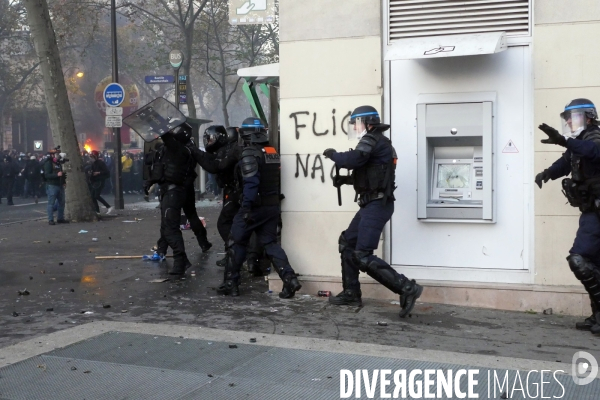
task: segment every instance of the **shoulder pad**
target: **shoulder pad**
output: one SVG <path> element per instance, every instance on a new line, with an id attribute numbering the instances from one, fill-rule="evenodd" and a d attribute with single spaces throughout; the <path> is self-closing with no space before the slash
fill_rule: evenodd
<path id="1" fill-rule="evenodd" d="M 251 146 L 252 147 L 247 147 L 242 151 L 241 168 L 242 177 L 247 178 L 254 176 L 258 172 L 259 166 L 257 158 L 262 156 L 262 152 L 259 150 Z"/>
<path id="2" fill-rule="evenodd" d="M 375 135 L 371 133 L 366 133 L 361 139 L 358 144 L 356 148 L 356 150 L 366 153 L 371 153 L 375 147 L 377 143 L 378 139 Z"/>
<path id="3" fill-rule="evenodd" d="M 585 134 L 582 138 L 582 140 L 592 141 L 597 143 L 600 142 L 600 127 L 594 126 L 585 133 Z"/>

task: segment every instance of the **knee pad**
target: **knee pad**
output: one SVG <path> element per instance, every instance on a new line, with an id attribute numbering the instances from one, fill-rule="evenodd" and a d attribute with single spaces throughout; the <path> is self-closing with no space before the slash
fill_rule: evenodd
<path id="1" fill-rule="evenodd" d="M 363 272 L 367 272 L 369 267 L 368 256 L 372 255 L 372 251 L 360 251 L 354 250 L 352 253 L 352 260 L 359 269 Z"/>
<path id="2" fill-rule="evenodd" d="M 338 240 L 339 248 L 339 253 L 343 253 L 346 248 L 348 247 L 348 243 L 344 235 L 345 231 L 343 231 L 340 235 Z"/>
<path id="3" fill-rule="evenodd" d="M 567 260 L 569 265 L 576 278 L 581 281 L 586 281 L 592 278 L 595 278 L 595 268 L 594 264 L 589 261 L 582 256 L 578 254 L 573 254 L 569 256 L 568 255 Z"/>

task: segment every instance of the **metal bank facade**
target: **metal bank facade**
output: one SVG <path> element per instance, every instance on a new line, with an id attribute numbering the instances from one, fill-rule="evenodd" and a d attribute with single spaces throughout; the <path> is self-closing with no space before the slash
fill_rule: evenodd
<path id="1" fill-rule="evenodd" d="M 539 190 L 532 179 L 561 155 L 562 147 L 539 144 L 543 134 L 534 127 L 544 122 L 557 127 L 561 110 L 572 98 L 585 97 L 600 103 L 600 75 L 595 71 L 600 55 L 591 50 L 588 38 L 600 35 L 600 8 L 591 0 L 438 1 L 428 0 L 310 0 L 304 1 L 280 0 L 280 151 L 282 156 L 283 226 L 282 243 L 294 268 L 302 275 L 303 291 L 342 290 L 338 238 L 358 209 L 351 186 L 342 188 L 343 205 L 338 207 L 336 190 L 332 185 L 333 163 L 320 154 L 329 147 L 342 151 L 355 146 L 345 133 L 349 112 L 362 104 L 378 108 L 386 123 L 391 124 L 390 137 L 398 154 L 395 212 L 382 237 L 378 252 L 396 269 L 426 286 L 421 301 L 521 311 L 552 308 L 555 313 L 582 315 L 589 313 L 589 300 L 580 283 L 573 276 L 565 260 L 577 229 L 579 211 L 565 204 L 558 179 Z M 363 297 L 395 299 L 395 295 L 361 273 Z M 272 279 L 269 284 L 276 290 L 280 280 Z"/>

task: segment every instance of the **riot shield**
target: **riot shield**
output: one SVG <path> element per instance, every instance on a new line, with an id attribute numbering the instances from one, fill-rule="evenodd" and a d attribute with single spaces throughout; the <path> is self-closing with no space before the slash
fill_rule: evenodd
<path id="1" fill-rule="evenodd" d="M 174 105 L 164 98 L 161 97 L 154 100 L 135 112 L 123 119 L 123 123 L 129 126 L 147 143 L 152 141 L 184 123 L 186 119 L 185 115 L 178 110 Z"/>

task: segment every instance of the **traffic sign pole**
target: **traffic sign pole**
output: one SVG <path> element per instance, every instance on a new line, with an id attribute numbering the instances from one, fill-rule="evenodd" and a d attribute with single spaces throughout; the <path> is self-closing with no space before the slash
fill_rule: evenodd
<path id="1" fill-rule="evenodd" d="M 122 188 L 122 181 L 121 140 L 121 132 L 120 128 L 113 128 L 113 132 L 116 142 L 114 158 L 116 163 L 114 184 L 114 191 L 115 195 L 114 202 L 114 207 L 117 209 L 124 209 L 124 202 Z M 112 53 L 112 76 L 114 84 L 119 82 L 117 48 L 116 16 L 116 9 L 115 0 L 111 0 L 111 31 Z"/>
<path id="2" fill-rule="evenodd" d="M 175 101 L 176 107 L 179 111 L 180 106 L 179 103 L 179 71 L 184 59 L 183 53 L 179 50 L 172 50 L 169 54 L 169 60 L 171 65 L 175 71 Z"/>
<path id="3" fill-rule="evenodd" d="M 180 89 L 179 91 L 179 68 L 178 68 L 176 69 L 175 70 L 175 78 L 176 76 L 175 83 L 175 99 L 176 107 L 179 111 L 180 107 L 179 100 Z"/>

